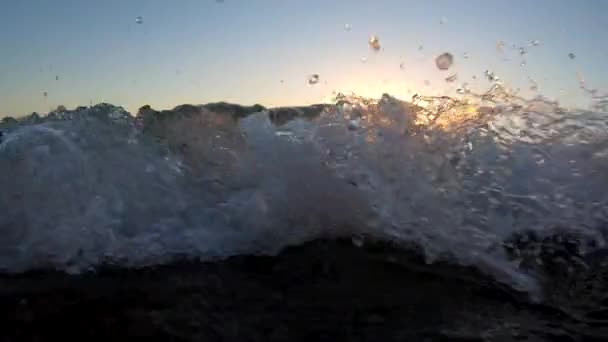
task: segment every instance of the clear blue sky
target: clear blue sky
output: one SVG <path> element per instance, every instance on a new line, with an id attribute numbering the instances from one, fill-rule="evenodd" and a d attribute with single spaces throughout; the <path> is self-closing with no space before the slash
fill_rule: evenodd
<path id="1" fill-rule="evenodd" d="M 522 0 L 501 1 L 487 0 L 450 1 L 446 0 L 305 0 L 178 0 L 0 0 L 0 115 L 22 115 L 33 111 L 44 112 L 60 104 L 70 107 L 103 101 L 122 105 L 133 111 L 145 103 L 157 108 L 169 108 L 181 103 L 202 103 L 219 100 L 270 105 L 305 104 L 327 100 L 333 90 L 352 91 L 371 97 L 386 92 L 405 98 L 413 92 L 450 95 L 462 81 L 480 88 L 489 86 L 481 73 L 489 68 L 514 87 L 528 88 L 528 76 L 536 80 L 542 94 L 559 99 L 567 105 L 581 105 L 587 97 L 577 88 L 576 71 L 582 72 L 590 85 L 600 88 L 608 84 L 608 1 Z M 433 58 L 444 51 L 454 53 L 456 63 L 448 72 L 435 69 Z M 367 42 L 372 33 L 380 38 L 383 50 L 376 53 L 369 49 Z M 507 48 L 512 44 L 527 47 L 528 53 L 523 57 Z M 306 85 L 307 75 L 320 74 L 320 83 L 313 87 Z M 497 40 L 505 40 L 507 53 L 501 56 L 496 49 Z M 450 85 L 442 79 L 456 72 L 460 79 Z M 540 39 L 541 46 L 529 47 L 528 42 Z M 135 23 L 137 15 L 143 17 L 143 24 Z M 574 61 L 567 57 L 570 51 L 576 55 Z M 344 30 L 345 23 L 353 26 L 351 31 Z M 471 58 L 462 59 L 465 51 Z M 524 58 L 528 64 L 519 66 Z"/>

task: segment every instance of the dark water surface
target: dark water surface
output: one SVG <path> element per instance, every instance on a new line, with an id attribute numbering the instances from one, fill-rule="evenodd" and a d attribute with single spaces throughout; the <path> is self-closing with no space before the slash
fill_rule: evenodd
<path id="1" fill-rule="evenodd" d="M 544 285 L 548 297 L 542 302 L 531 302 L 527 294 L 513 290 L 473 268 L 444 263 L 427 265 L 416 251 L 399 249 L 385 243 L 371 242 L 359 247 L 348 240 L 318 240 L 288 249 L 276 256 L 237 256 L 214 262 L 182 262 L 136 270 L 104 269 L 92 274 L 68 275 L 59 272 L 35 273 L 1 277 L 0 284 L 2 334 L 6 341 L 35 341 L 72 337 L 80 340 L 97 341 L 144 339 L 183 341 L 547 341 L 601 341 L 608 338 L 608 272 L 601 262 L 608 263 L 608 256 L 597 257 L 590 269 L 578 274 L 549 274 Z"/>

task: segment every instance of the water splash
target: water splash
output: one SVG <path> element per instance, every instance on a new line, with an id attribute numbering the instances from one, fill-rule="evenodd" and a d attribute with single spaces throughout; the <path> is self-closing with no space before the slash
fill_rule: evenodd
<path id="1" fill-rule="evenodd" d="M 545 98 L 524 99 L 503 84 L 494 84 L 486 93 L 471 92 L 464 83 L 462 98 L 415 96 L 407 103 L 386 95 L 379 100 L 337 93 L 334 105 L 266 109 L 258 105 L 250 108 L 220 103 L 203 106 L 180 106 L 171 111 L 157 112 L 145 106 L 136 118 L 117 107 L 106 105 L 53 112 L 43 118 L 27 118 L 0 126 L 3 133 L 0 148 L 0 188 L 0 207 L 7 209 L 0 218 L 0 269 L 13 272 L 48 266 L 76 273 L 109 261 L 124 266 L 139 266 L 166 262 L 183 255 L 206 259 L 242 253 L 274 253 L 287 245 L 322 236 L 366 236 L 422 245 L 429 261 L 446 259 L 476 266 L 518 288 L 535 291 L 537 275 L 519 267 L 521 262 L 503 247 L 516 234 L 531 231 L 542 237 L 561 229 L 580 237 L 588 252 L 603 245 L 608 214 L 608 201 L 602 187 L 607 169 L 608 122 L 601 112 L 567 111 Z"/>

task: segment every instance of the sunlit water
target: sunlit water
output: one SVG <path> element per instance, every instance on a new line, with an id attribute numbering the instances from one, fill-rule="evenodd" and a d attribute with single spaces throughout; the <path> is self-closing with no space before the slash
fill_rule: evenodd
<path id="1" fill-rule="evenodd" d="M 3 121 L 0 148 L 0 270 L 11 273 L 47 267 L 78 273 L 108 262 L 129 267 L 159 264 L 184 256 L 205 260 L 243 253 L 275 253 L 285 246 L 320 237 L 352 236 L 356 245 L 364 244 L 366 239 L 388 239 L 405 246 L 415 243 L 423 246 L 428 262 L 443 260 L 474 265 L 510 285 L 533 292 L 538 288 L 535 273 L 521 268 L 522 250 L 507 255 L 513 235 L 533 231 L 542 236 L 565 232 L 579 242 L 582 254 L 604 247 L 607 230 L 608 121 L 600 100 L 594 111 L 566 110 L 544 99 L 523 100 L 497 84 L 485 94 L 473 94 L 463 89 L 464 99 L 415 97 L 408 103 L 384 95 L 380 101 L 338 94 L 335 105 L 267 110 L 259 106 L 237 114 L 202 106 L 185 106 L 160 114 L 144 108 L 137 119 L 118 107 L 103 105 L 69 111 L 57 111 L 44 118 L 32 117 Z"/>

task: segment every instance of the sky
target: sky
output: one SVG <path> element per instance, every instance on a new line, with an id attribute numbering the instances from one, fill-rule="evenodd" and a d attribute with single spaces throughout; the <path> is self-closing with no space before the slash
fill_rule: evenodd
<path id="1" fill-rule="evenodd" d="M 171 108 L 184 103 L 198 104 L 219 101 L 271 106 L 300 105 L 329 101 L 334 91 L 353 92 L 362 96 L 377 97 L 384 93 L 407 99 L 415 93 L 456 96 L 455 90 L 465 82 L 473 89 L 486 89 L 491 84 L 482 76 L 485 70 L 491 70 L 512 88 L 521 88 L 525 95 L 534 96 L 529 79 L 537 81 L 540 94 L 559 101 L 566 106 L 584 106 L 589 98 L 579 87 L 577 72 L 583 75 L 588 86 L 599 88 L 608 86 L 608 43 L 608 0 L 538 0 L 425 0 L 222 0 L 0 0 L 0 116 L 20 116 L 34 112 L 45 113 L 61 104 L 69 107 L 105 102 L 123 106 L 133 112 L 146 103 L 157 109 Z M 447 71 L 437 70 L 434 58 L 445 51 L 454 54 L 454 65 Z M 373 52 L 368 43 L 371 34 L 379 38 L 382 50 Z M 319 74 L 319 82 L 311 87 L 306 81 L 311 74 Z M 497 51 L 497 41 L 505 41 L 504 53 Z M 445 78 L 454 74 L 459 78 L 454 82 L 446 82 Z M 511 45 L 527 50 L 523 56 Z M 531 46 L 534 39 L 539 41 L 539 46 Z"/>

